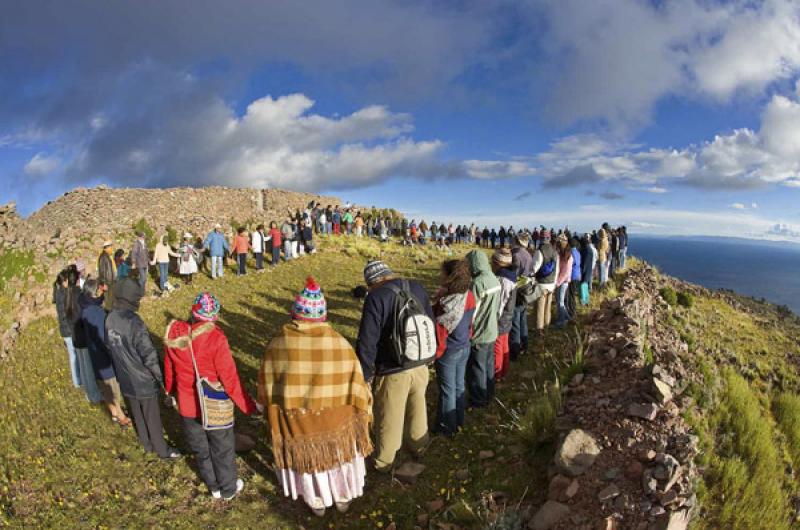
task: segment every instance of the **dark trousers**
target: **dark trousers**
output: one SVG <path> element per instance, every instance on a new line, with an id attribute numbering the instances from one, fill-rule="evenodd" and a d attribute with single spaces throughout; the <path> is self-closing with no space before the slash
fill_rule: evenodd
<path id="1" fill-rule="evenodd" d="M 280 261 L 280 250 L 281 252 L 280 246 L 276 247 L 272 247 L 272 257 L 271 264 L 273 267 L 278 265 Z"/>
<path id="2" fill-rule="evenodd" d="M 264 267 L 263 263 L 264 263 L 263 257 L 263 253 L 255 253 L 256 269 L 257 270 L 262 270 Z"/>
<path id="3" fill-rule="evenodd" d="M 577 301 L 580 296 L 580 288 L 581 282 L 578 280 L 572 280 L 569 285 L 568 291 L 566 294 L 566 307 L 569 319 L 574 320 L 577 315 Z"/>
<path id="4" fill-rule="evenodd" d="M 238 274 L 243 276 L 246 272 L 246 263 L 248 255 L 247 253 L 237 253 L 238 270 Z"/>
<path id="5" fill-rule="evenodd" d="M 513 312 L 512 327 L 509 338 L 510 358 L 512 361 L 516 361 L 521 353 L 527 351 L 528 343 L 528 339 L 527 304 L 516 305 Z"/>
<path id="6" fill-rule="evenodd" d="M 186 439 L 195 456 L 200 477 L 211 491 L 220 491 L 224 497 L 236 493 L 237 470 L 235 460 L 235 438 L 233 428 L 206 431 L 197 419 L 182 417 L 183 428 Z"/>
<path id="7" fill-rule="evenodd" d="M 138 399 L 126 396 L 140 443 L 147 452 L 154 452 L 159 456 L 163 458 L 168 457 L 169 449 L 163 437 L 163 428 L 161 419 L 158 399 L 157 397 Z"/>
<path id="8" fill-rule="evenodd" d="M 471 407 L 484 407 L 489 405 L 494 396 L 495 389 L 494 342 L 475 345 L 471 347 L 466 374 L 467 378 L 467 387 L 469 391 L 469 403 Z"/>

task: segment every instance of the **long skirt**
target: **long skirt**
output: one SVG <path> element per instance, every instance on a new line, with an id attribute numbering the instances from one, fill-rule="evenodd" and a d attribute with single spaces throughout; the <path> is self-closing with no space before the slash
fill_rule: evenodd
<path id="1" fill-rule="evenodd" d="M 302 473 L 289 469 L 281 469 L 277 471 L 279 483 L 283 486 L 284 495 L 295 500 L 301 497 L 313 509 L 319 509 L 333 506 L 334 503 L 347 503 L 363 495 L 366 472 L 365 462 L 363 456 L 357 454 L 353 461 L 342 464 L 338 467 L 325 471 L 313 473 Z"/>

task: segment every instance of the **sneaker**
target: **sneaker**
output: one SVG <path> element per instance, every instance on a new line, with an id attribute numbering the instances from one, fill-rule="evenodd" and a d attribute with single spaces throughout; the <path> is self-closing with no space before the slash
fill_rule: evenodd
<path id="1" fill-rule="evenodd" d="M 215 499 L 221 499 L 222 495 L 220 490 L 212 490 L 211 493 L 212 498 Z"/>
<path id="2" fill-rule="evenodd" d="M 337 511 L 338 511 L 343 514 L 347 512 L 349 509 L 352 502 L 353 501 L 348 501 L 350 502 L 342 502 L 344 503 L 337 502 L 335 503 Z"/>
<path id="3" fill-rule="evenodd" d="M 227 496 L 222 496 L 223 500 L 228 501 L 232 500 L 233 499 L 243 490 L 244 486 L 244 481 L 241 479 L 237 479 L 236 486 L 236 490 L 234 493 Z"/>
<path id="4" fill-rule="evenodd" d="M 162 456 L 161 458 L 162 460 L 173 461 L 178 459 L 182 457 L 182 454 L 177 450 L 173 448 L 169 448 L 166 456 Z"/>
<path id="5" fill-rule="evenodd" d="M 311 510 L 314 514 L 314 515 L 318 517 L 322 517 L 324 516 L 326 511 L 325 507 L 321 507 L 323 508 L 311 508 Z"/>

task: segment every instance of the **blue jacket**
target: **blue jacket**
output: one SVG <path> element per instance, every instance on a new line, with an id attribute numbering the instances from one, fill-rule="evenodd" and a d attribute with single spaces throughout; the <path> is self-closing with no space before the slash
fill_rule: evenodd
<path id="1" fill-rule="evenodd" d="M 401 280 L 395 279 L 375 289 L 368 294 L 364 302 L 363 311 L 358 335 L 356 352 L 362 367 L 362 371 L 365 379 L 369 379 L 376 374 L 380 376 L 398 372 L 417 366 L 413 365 L 404 368 L 398 365 L 392 360 L 391 337 L 394 324 L 394 315 L 395 293 L 388 287 L 388 283 L 398 284 Z M 423 286 L 414 280 L 408 280 L 410 290 L 432 320 L 434 316 L 429 297 Z"/>
<path id="2" fill-rule="evenodd" d="M 115 373 L 111 358 L 105 341 L 106 339 L 105 327 L 106 313 L 102 306 L 104 297 L 94 298 L 82 294 L 79 300 L 81 308 L 81 322 L 86 335 L 88 350 L 96 379 L 107 380 L 115 377 Z"/>
<path id="3" fill-rule="evenodd" d="M 208 250 L 212 257 L 224 257 L 229 251 L 229 245 L 223 234 L 212 230 L 207 236 L 203 244 L 203 247 Z"/>
<path id="4" fill-rule="evenodd" d="M 580 281 L 582 277 L 582 270 L 581 263 L 582 263 L 580 251 L 576 248 L 574 246 L 571 250 L 573 261 L 571 276 L 571 281 Z"/>

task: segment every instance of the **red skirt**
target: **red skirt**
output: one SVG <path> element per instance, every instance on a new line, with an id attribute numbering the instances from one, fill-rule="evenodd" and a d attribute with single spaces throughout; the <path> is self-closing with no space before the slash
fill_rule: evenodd
<path id="1" fill-rule="evenodd" d="M 495 358 L 495 378 L 500 379 L 507 375 L 510 363 L 510 357 L 509 334 L 507 333 L 498 336 L 494 346 Z"/>

